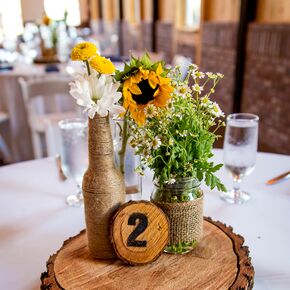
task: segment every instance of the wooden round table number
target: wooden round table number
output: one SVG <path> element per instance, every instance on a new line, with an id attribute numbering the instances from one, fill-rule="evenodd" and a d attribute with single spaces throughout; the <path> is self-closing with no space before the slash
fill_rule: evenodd
<path id="1" fill-rule="evenodd" d="M 111 233 L 111 238 L 113 246 L 118 257 L 126 263 L 133 265 L 139 265 L 149 263 L 155 260 L 160 256 L 168 242 L 169 234 L 169 224 L 166 216 L 161 209 L 160 209 L 152 203 L 147 201 L 130 201 L 122 206 L 114 216 L 112 220 Z"/>

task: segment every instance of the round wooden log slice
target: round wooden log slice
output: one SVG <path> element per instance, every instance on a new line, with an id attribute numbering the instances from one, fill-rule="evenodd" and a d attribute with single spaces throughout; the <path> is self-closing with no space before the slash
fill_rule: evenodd
<path id="1" fill-rule="evenodd" d="M 149 263 L 157 259 L 162 253 L 169 240 L 169 222 L 166 216 L 162 210 L 152 203 L 147 201 L 130 201 L 121 206 L 120 208 L 114 216 L 112 220 L 111 233 L 111 240 L 115 251 L 118 257 L 126 263 L 134 265 L 139 265 Z"/>
<path id="2" fill-rule="evenodd" d="M 202 240 L 195 250 L 185 255 L 179 255 L 163 254 L 153 263 L 140 266 L 132 266 L 126 265 L 120 260 L 94 260 L 90 258 L 87 246 L 85 231 L 80 232 L 78 235 L 65 241 L 63 245 L 57 253 L 50 257 L 47 263 L 47 272 L 42 273 L 41 278 L 42 284 L 40 289 L 155 289 L 253 289 L 254 270 L 251 264 L 248 248 L 243 246 L 244 240 L 240 235 L 234 234 L 231 227 L 228 227 L 221 223 L 213 221 L 209 218 L 205 218 L 204 223 L 204 234 Z"/>

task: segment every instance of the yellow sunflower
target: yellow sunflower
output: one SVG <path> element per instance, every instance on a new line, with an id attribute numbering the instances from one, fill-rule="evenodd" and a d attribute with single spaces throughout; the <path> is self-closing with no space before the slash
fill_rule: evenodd
<path id="1" fill-rule="evenodd" d="M 88 60 L 95 55 L 97 51 L 97 47 L 92 43 L 87 42 L 83 42 L 78 44 L 73 48 L 73 49 L 71 53 L 71 58 L 73 61 L 78 60 L 82 61 L 86 61 Z"/>
<path id="2" fill-rule="evenodd" d="M 146 108 L 150 103 L 158 107 L 162 107 L 166 106 L 170 97 L 170 93 L 174 90 L 170 83 L 170 79 L 165 77 L 161 77 L 162 71 L 162 66 L 160 63 L 155 71 L 151 71 L 140 67 L 137 73 L 129 77 L 124 83 L 123 89 L 124 103 L 124 108 L 129 110 L 131 117 L 136 121 L 138 125 L 144 125 L 146 118 Z"/>
<path id="3" fill-rule="evenodd" d="M 89 61 L 90 66 L 95 70 L 100 73 L 107 74 L 112 74 L 115 70 L 115 68 L 112 62 L 108 59 L 99 55 L 97 55 Z"/>

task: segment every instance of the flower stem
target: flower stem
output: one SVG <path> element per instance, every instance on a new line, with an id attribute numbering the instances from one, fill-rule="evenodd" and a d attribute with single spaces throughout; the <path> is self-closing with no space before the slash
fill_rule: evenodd
<path id="1" fill-rule="evenodd" d="M 119 155 L 119 168 L 122 174 L 124 175 L 125 173 L 125 156 L 127 144 L 128 138 L 128 124 L 127 115 L 128 111 L 127 111 L 124 117 L 124 120 L 122 134 L 122 144 L 121 148 L 118 153 Z"/>
<path id="2" fill-rule="evenodd" d="M 90 67 L 88 61 L 87 60 L 83 61 L 85 62 L 87 70 L 89 77 L 91 74 Z"/>

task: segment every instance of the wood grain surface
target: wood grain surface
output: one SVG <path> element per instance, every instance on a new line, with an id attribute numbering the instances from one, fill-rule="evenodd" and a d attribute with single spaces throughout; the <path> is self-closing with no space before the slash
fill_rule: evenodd
<path id="1" fill-rule="evenodd" d="M 208 218 L 204 219 L 204 236 L 198 247 L 193 251 L 186 255 L 177 255 L 163 254 L 153 263 L 140 266 L 132 266 L 126 265 L 120 260 L 95 260 L 91 259 L 88 252 L 85 231 L 83 231 L 78 235 L 65 241 L 63 245 L 57 253 L 50 257 L 47 263 L 47 271 L 41 275 L 42 284 L 40 289 L 155 289 L 211 289 L 252 289 L 253 285 L 254 272 L 249 255 L 248 247 L 243 246 L 244 240 L 241 236 L 233 233 L 232 229 L 219 222 L 215 222 Z"/>

